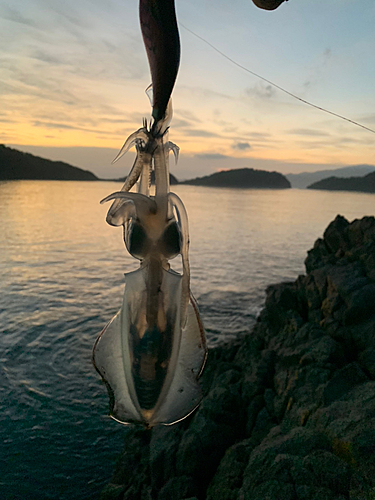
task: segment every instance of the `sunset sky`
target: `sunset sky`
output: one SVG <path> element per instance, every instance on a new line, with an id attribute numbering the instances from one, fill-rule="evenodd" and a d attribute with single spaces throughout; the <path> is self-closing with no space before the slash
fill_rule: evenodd
<path id="1" fill-rule="evenodd" d="M 149 117 L 151 109 L 144 91 L 150 82 L 149 68 L 139 26 L 137 0 L 0 0 L 0 143 L 52 159 L 63 160 L 107 178 L 126 175 L 135 155 L 129 152 L 115 167 L 110 163 L 127 136 L 142 125 L 142 117 Z M 180 70 L 173 95 L 174 116 L 169 138 L 181 147 L 180 164 L 170 170 L 181 180 L 223 169 L 249 167 L 280 171 L 284 173 L 315 170 L 362 163 L 375 164 L 375 134 L 305 105 L 234 65 L 180 25 L 182 54 Z M 375 1 L 368 0 L 290 0 L 272 12 L 260 10 L 249 0 L 176 0 L 177 20 L 243 66 L 306 100 L 375 129 Z"/>

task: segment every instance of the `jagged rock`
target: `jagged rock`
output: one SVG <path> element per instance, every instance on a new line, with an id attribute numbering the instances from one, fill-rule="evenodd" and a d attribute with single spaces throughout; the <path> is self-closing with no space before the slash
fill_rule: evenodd
<path id="1" fill-rule="evenodd" d="M 368 380 L 365 374 L 355 362 L 353 362 L 336 372 L 334 376 L 330 380 L 325 387 L 323 396 L 324 400 L 324 406 L 328 406 L 335 401 L 340 398 L 357 385 L 362 383 Z"/>
<path id="2" fill-rule="evenodd" d="M 251 439 L 234 445 L 227 450 L 207 491 L 207 500 L 236 500 L 239 493 L 239 489 L 242 485 L 243 474 L 248 462 L 250 453 L 254 446 Z"/>
<path id="3" fill-rule="evenodd" d="M 306 276 L 300 276 L 296 281 L 268 287 L 265 306 L 251 332 L 229 344 L 211 350 L 202 380 L 205 398 L 195 414 L 174 426 L 144 431 L 132 428 L 128 431 L 125 448 L 111 482 L 103 492 L 102 499 L 167 500 L 205 500 L 367 500 L 373 498 L 375 490 L 375 218 L 367 217 L 350 223 L 339 215 L 328 227 L 323 238 L 318 240 L 306 259 Z"/>
<path id="4" fill-rule="evenodd" d="M 178 477 L 173 477 L 162 487 L 160 491 L 157 495 L 157 500 L 169 500 L 182 499 L 190 497 L 196 493 L 197 489 L 195 482 L 193 478 L 188 476 L 176 476 Z"/>

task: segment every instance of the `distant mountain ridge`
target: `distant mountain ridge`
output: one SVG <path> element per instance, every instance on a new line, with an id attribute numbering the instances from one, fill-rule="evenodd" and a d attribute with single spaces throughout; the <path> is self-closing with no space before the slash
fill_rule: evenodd
<path id="1" fill-rule="evenodd" d="M 59 161 L 52 161 L 13 149 L 0 144 L 0 180 L 91 180 L 98 180 L 98 177 L 90 171 L 84 170 Z"/>
<path id="2" fill-rule="evenodd" d="M 221 171 L 210 175 L 182 182 L 181 184 L 215 187 L 245 188 L 262 189 L 286 189 L 291 187 L 290 182 L 281 174 L 277 172 L 271 172 L 249 168 L 245 168 L 241 169 L 237 169 Z"/>
<path id="3" fill-rule="evenodd" d="M 356 176 L 354 177 L 365 175 L 371 172 L 375 171 L 375 166 L 366 164 L 359 164 L 340 168 L 332 170 L 324 170 L 312 172 L 304 172 L 297 174 L 286 174 L 286 178 L 290 181 L 293 188 L 298 188 L 302 189 L 306 188 L 311 184 L 332 176 L 348 178 L 349 177 Z"/>
<path id="4" fill-rule="evenodd" d="M 371 193 L 375 193 L 375 171 L 362 177 L 341 178 L 333 176 L 319 181 L 308 186 L 307 189 L 311 189 L 337 191 L 355 191 Z"/>

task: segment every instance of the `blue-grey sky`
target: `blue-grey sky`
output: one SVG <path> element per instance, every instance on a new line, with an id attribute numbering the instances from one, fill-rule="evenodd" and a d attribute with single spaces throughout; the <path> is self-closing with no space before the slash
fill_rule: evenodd
<path id="1" fill-rule="evenodd" d="M 127 136 L 142 125 L 142 116 L 150 117 L 150 106 L 144 91 L 150 82 L 149 69 L 139 27 L 137 0 L 64 0 L 0 0 L 0 103 L 1 143 L 53 159 L 60 159 L 91 170 L 102 177 L 118 177 L 127 173 L 134 156 L 131 152 L 114 167 L 109 164 Z M 179 179 L 188 178 L 227 168 L 249 167 L 290 172 L 313 170 L 360 163 L 375 163 L 375 135 L 303 104 L 237 67 L 180 26 L 182 53 L 180 70 L 173 95 L 174 116 L 169 137 L 182 148 L 180 165 L 171 170 Z M 375 1 L 369 0 L 290 0 L 272 12 L 260 10 L 249 0 L 175 0 L 178 20 L 240 64 L 305 99 L 375 129 Z"/>

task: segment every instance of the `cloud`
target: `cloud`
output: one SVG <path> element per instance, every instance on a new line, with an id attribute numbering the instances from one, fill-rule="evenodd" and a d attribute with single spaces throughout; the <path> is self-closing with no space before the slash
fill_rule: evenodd
<path id="1" fill-rule="evenodd" d="M 288 131 L 288 133 L 294 135 L 313 136 L 326 137 L 330 136 L 330 134 L 324 131 L 314 129 L 296 128 L 297 129 L 292 129 Z"/>
<path id="2" fill-rule="evenodd" d="M 197 123 L 201 122 L 201 121 L 196 114 L 189 110 L 179 108 L 174 110 L 174 116 L 176 117 L 180 116 L 185 119 L 195 123 Z"/>
<path id="3" fill-rule="evenodd" d="M 371 124 L 375 124 L 375 113 L 373 114 L 366 115 L 362 117 L 361 116 L 360 122 L 363 122 Z"/>
<path id="4" fill-rule="evenodd" d="M 257 82 L 254 86 L 246 88 L 245 92 L 248 96 L 263 99 L 268 99 L 266 100 L 273 98 L 276 94 L 276 89 L 272 85 L 264 83 L 265 82 Z"/>
<path id="5" fill-rule="evenodd" d="M 237 142 L 231 147 L 234 149 L 242 151 L 247 150 L 251 148 L 250 144 L 247 142 Z"/>
<path id="6" fill-rule="evenodd" d="M 91 129 L 89 128 L 76 125 L 71 125 L 63 123 L 57 122 L 40 121 L 36 120 L 38 121 L 34 121 L 33 125 L 36 127 L 40 127 L 52 129 L 77 130 L 79 130 L 92 133 L 101 134 L 106 132 L 102 132 L 99 130 L 95 129 Z"/>
<path id="7" fill-rule="evenodd" d="M 195 157 L 202 160 L 221 160 L 228 159 L 229 157 L 225 155 L 218 153 L 209 153 L 207 154 L 196 154 Z"/>
<path id="8" fill-rule="evenodd" d="M 191 123 L 186 120 L 175 118 L 173 120 L 173 128 L 180 128 L 187 127 L 191 126 Z"/>
<path id="9" fill-rule="evenodd" d="M 42 62 L 42 63 L 53 64 L 65 64 L 65 61 L 60 57 L 56 57 L 56 55 L 49 54 L 45 51 L 40 49 L 35 49 L 35 50 L 31 52 L 30 57 Z"/>
<path id="10" fill-rule="evenodd" d="M 67 124 L 55 122 L 50 122 L 34 121 L 33 125 L 36 127 L 52 128 L 63 129 L 78 129 L 78 127 L 69 125 Z"/>
<path id="11" fill-rule="evenodd" d="M 207 88 L 195 86 L 180 85 L 179 87 L 180 91 L 186 91 L 194 96 L 198 96 L 203 98 L 206 100 L 210 99 L 211 100 L 216 100 L 217 98 L 224 99 L 231 101 L 236 101 L 238 98 L 231 95 L 215 91 L 210 88 Z"/>
<path id="12" fill-rule="evenodd" d="M 16 9 L 13 8 L 8 5 L 6 5 L 2 7 L 2 11 L 0 13 L 0 17 L 6 20 L 16 23 L 24 25 L 35 28 L 40 26 L 33 20 L 24 16 L 21 12 Z"/>
<path id="13" fill-rule="evenodd" d="M 303 83 L 304 90 L 309 90 L 313 86 L 317 84 L 326 70 L 326 66 L 327 66 L 332 56 L 332 52 L 330 48 L 327 47 L 321 54 L 315 63 L 311 66 L 308 79 Z"/>
<path id="14" fill-rule="evenodd" d="M 185 134 L 192 137 L 220 137 L 219 134 L 205 130 L 197 129 L 188 129 L 184 131 Z"/>
<path id="15" fill-rule="evenodd" d="M 253 139 L 261 140 L 262 139 L 269 139 L 271 136 L 271 134 L 267 132 L 251 132 L 247 134 L 247 135 Z"/>

